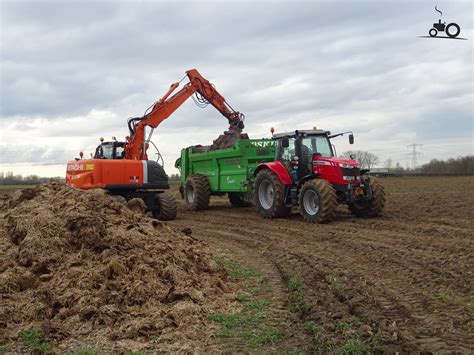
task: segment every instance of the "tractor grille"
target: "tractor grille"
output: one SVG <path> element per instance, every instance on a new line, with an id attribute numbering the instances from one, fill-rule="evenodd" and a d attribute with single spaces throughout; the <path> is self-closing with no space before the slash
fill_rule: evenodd
<path id="1" fill-rule="evenodd" d="M 358 168 L 342 168 L 343 172 L 343 176 L 360 176 L 360 169 Z"/>

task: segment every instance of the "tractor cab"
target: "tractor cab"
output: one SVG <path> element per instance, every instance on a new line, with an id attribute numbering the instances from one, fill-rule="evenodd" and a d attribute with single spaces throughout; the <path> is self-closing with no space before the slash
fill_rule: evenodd
<path id="1" fill-rule="evenodd" d="M 104 142 L 103 138 L 101 138 L 101 144 L 97 147 L 94 155 L 94 159 L 124 159 L 125 155 L 125 142 L 120 142 L 115 139 L 110 142 Z"/>
<path id="2" fill-rule="evenodd" d="M 354 144 L 354 138 L 352 132 L 346 132 L 333 135 L 328 131 L 315 130 L 297 130 L 293 132 L 282 133 L 273 135 L 273 139 L 277 140 L 277 152 L 276 161 L 280 162 L 290 174 L 293 183 L 299 184 L 310 178 L 317 176 L 324 178 L 333 184 L 346 185 L 360 175 L 360 164 L 354 160 L 337 157 L 335 147 L 331 143 L 330 139 L 349 133 L 349 143 Z"/>

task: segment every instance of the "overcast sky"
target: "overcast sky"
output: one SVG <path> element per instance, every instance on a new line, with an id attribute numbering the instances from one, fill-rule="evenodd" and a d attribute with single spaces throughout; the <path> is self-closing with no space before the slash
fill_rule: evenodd
<path id="1" fill-rule="evenodd" d="M 190 68 L 196 68 L 211 81 L 233 107 L 246 115 L 246 131 L 252 138 L 269 137 L 272 125 L 278 131 L 317 127 L 335 132 L 353 130 L 356 143 L 350 147 L 345 137 L 333 140 L 340 154 L 349 148 L 373 151 L 383 161 L 390 158 L 406 167 L 407 144 L 423 144 L 421 163 L 434 158 L 444 159 L 473 153 L 473 10 L 471 1 L 347 1 L 211 2 L 105 1 L 1 1 L 0 94 L 0 171 L 49 176 L 64 175 L 65 163 L 81 151 L 92 152 L 101 137 L 123 139 L 128 133 L 126 119 L 131 116 L 139 116 Z M 181 148 L 196 144 L 208 144 L 227 128 L 227 121 L 211 106 L 201 110 L 190 99 L 156 130 L 153 139 L 163 153 L 167 172 L 175 174 L 174 163 Z M 459 23 L 463 40 L 422 38 L 439 18 L 435 5 L 443 12 L 442 21 Z"/>

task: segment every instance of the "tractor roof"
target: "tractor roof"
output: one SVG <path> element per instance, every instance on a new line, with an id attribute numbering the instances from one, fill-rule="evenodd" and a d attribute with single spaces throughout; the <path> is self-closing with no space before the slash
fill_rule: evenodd
<path id="1" fill-rule="evenodd" d="M 295 131 L 279 133 L 273 135 L 273 138 L 289 137 L 293 137 L 305 135 L 330 135 L 330 131 L 320 130 L 295 130 Z"/>

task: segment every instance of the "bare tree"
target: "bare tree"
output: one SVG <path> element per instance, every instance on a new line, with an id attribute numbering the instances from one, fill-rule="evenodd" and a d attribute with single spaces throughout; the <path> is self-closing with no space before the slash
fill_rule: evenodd
<path id="1" fill-rule="evenodd" d="M 393 163 L 392 158 L 387 158 L 389 159 L 385 160 L 384 164 L 383 164 L 385 168 L 386 168 L 390 171 L 391 168 L 392 170 Z"/>
<path id="2" fill-rule="evenodd" d="M 347 151 L 343 153 L 344 158 L 345 157 L 351 157 L 351 155 L 355 157 L 355 160 L 359 161 L 361 165 L 361 167 L 366 169 L 370 169 L 379 163 L 379 157 L 376 155 L 370 152 L 366 151 L 357 150 L 355 151 Z"/>
<path id="3" fill-rule="evenodd" d="M 368 151 L 364 152 L 365 164 L 365 166 L 369 169 L 370 169 L 379 163 L 379 157 L 376 155 L 370 152 L 366 152 Z"/>

